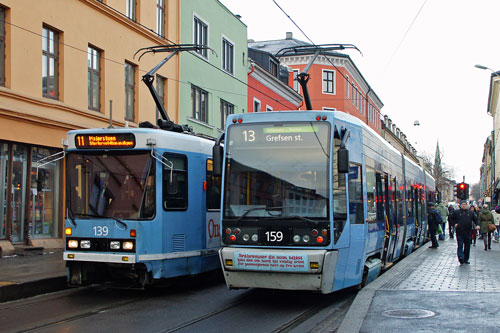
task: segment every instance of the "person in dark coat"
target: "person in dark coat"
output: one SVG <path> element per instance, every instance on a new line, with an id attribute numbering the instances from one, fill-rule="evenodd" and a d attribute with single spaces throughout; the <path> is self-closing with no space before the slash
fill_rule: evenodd
<path id="1" fill-rule="evenodd" d="M 454 238 L 454 234 L 455 230 L 454 231 L 454 226 L 450 221 L 450 217 L 452 212 L 455 210 L 452 204 L 450 204 L 448 208 L 448 212 L 449 211 L 447 219 L 448 221 L 449 235 L 450 239 L 452 239 Z"/>
<path id="2" fill-rule="evenodd" d="M 438 229 L 438 226 L 442 223 L 442 219 L 433 202 L 429 202 L 428 205 L 429 208 L 428 213 L 428 219 L 429 233 L 432 245 L 428 248 L 438 248 L 439 246 L 438 242 L 436 238 L 436 233 Z"/>
<path id="3" fill-rule="evenodd" d="M 453 211 L 450 217 L 450 221 L 454 224 L 456 233 L 455 233 L 457 241 L 457 254 L 460 264 L 470 264 L 469 259 L 472 234 L 471 231 L 474 226 L 477 230 L 479 227 L 477 217 L 473 212 L 468 209 L 468 204 L 466 200 L 462 200 L 460 205 L 460 209 Z"/>

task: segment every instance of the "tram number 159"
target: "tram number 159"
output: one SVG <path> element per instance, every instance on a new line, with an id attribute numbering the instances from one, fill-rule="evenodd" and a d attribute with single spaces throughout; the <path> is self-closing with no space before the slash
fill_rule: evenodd
<path id="1" fill-rule="evenodd" d="M 267 242 L 281 242 L 283 239 L 283 232 L 281 231 L 266 231 L 265 234 Z"/>

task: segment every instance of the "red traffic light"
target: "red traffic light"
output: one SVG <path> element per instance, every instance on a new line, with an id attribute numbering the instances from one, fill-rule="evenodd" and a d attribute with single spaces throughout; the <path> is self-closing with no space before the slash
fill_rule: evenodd
<path id="1" fill-rule="evenodd" d="M 464 183 L 460 183 L 462 184 L 459 184 L 459 188 L 462 189 L 464 189 L 466 187 Z"/>

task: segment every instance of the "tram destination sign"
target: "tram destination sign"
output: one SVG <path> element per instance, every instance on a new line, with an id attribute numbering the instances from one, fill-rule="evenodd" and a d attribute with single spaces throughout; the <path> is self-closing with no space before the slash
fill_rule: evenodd
<path id="1" fill-rule="evenodd" d="M 296 123 L 292 124 L 287 124 L 280 126 L 274 126 L 270 124 L 253 124 L 230 126 L 230 138 L 229 145 L 236 144 L 240 146 L 290 146 L 307 145 L 316 143 L 320 140 L 327 140 L 329 133 L 328 125 L 324 123 Z"/>
<path id="2" fill-rule="evenodd" d="M 136 143 L 134 134 L 130 133 L 118 133 L 114 134 L 77 134 L 75 137 L 75 147 L 82 149 L 121 149 L 134 148 Z"/>

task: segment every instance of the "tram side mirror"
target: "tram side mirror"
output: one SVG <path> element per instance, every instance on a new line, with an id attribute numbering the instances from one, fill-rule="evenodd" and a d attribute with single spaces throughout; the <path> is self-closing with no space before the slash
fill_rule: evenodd
<path id="1" fill-rule="evenodd" d="M 221 176 L 222 174 L 223 153 L 223 147 L 220 145 L 214 145 L 213 150 L 213 172 L 214 176 Z"/>
<path id="2" fill-rule="evenodd" d="M 337 159 L 338 173 L 349 173 L 349 152 L 348 150 L 344 148 L 340 148 L 338 151 Z"/>

